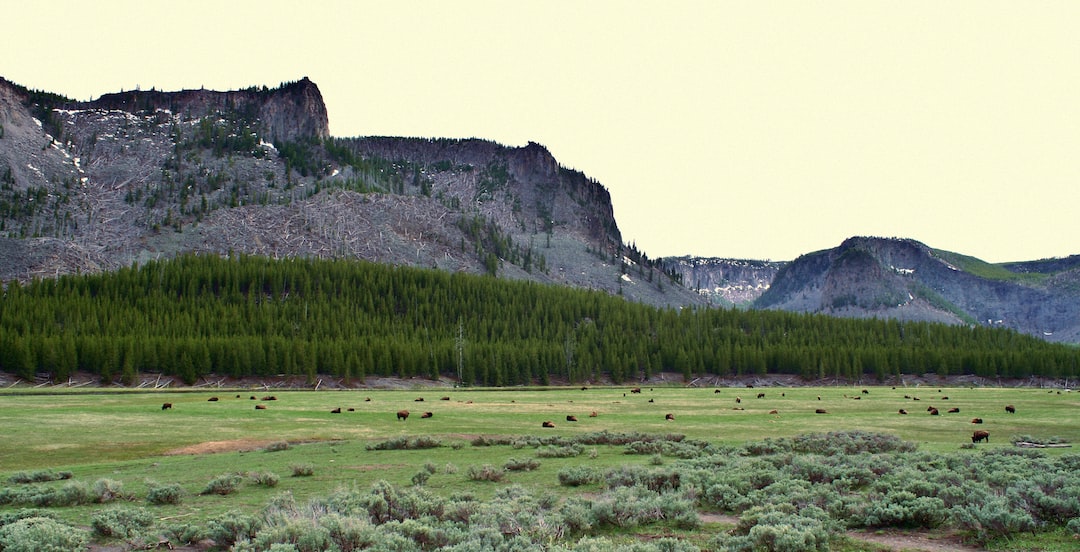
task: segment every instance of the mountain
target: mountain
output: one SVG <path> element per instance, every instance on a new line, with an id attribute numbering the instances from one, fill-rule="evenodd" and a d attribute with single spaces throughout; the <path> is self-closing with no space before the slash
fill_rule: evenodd
<path id="1" fill-rule="evenodd" d="M 603 290 L 655 306 L 705 304 L 698 295 L 678 285 L 645 255 L 622 242 L 607 189 L 582 173 L 562 167 L 541 144 L 510 148 L 490 141 L 382 137 L 330 138 L 327 110 L 317 85 L 306 78 L 279 86 L 230 91 L 125 91 L 81 103 L 53 93 L 36 91 L 0 79 L 0 281 L 111 269 L 183 253 L 266 255 L 272 257 L 360 258 L 382 263 L 428 267 Z"/>
<path id="2" fill-rule="evenodd" d="M 931 248 L 915 240 L 866 237 L 855 237 L 844 241 L 839 247 L 803 255 L 780 269 L 768 289 L 754 303 L 755 308 L 818 313 L 840 316 L 890 318 L 1008 328 L 1054 341 L 1080 343 L 1080 255 L 1066 258 L 995 265 L 968 256 Z"/>

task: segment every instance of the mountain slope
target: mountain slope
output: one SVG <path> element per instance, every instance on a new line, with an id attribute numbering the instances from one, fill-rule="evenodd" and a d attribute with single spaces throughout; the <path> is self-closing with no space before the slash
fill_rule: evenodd
<path id="1" fill-rule="evenodd" d="M 644 256 L 623 244 L 606 188 L 582 174 L 562 167 L 543 146 L 507 147 L 485 140 L 436 140 L 409 138 L 329 138 L 327 113 L 317 86 L 306 78 L 274 89 L 258 88 L 225 92 L 190 90 L 177 92 L 133 91 L 111 94 L 90 102 L 75 102 L 54 94 L 35 91 L 0 80 L 0 281 L 108 269 L 186 252 L 218 254 L 245 253 L 279 257 L 360 258 L 380 262 L 480 273 L 602 290 L 653 305 L 702 304 L 700 297 L 674 284 Z"/>
<path id="2" fill-rule="evenodd" d="M 857 237 L 848 239 L 838 247 L 801 256 L 780 270 L 769 289 L 754 302 L 757 308 L 820 313 L 841 316 L 887 318 L 1005 327 L 1055 341 L 1080 342 L 1080 255 L 1060 260 L 994 265 L 966 256 L 930 248 L 914 240 Z"/>

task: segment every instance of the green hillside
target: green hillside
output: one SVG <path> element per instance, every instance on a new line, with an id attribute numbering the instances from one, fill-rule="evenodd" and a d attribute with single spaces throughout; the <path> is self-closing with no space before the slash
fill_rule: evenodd
<path id="1" fill-rule="evenodd" d="M 100 375 L 104 382 L 134 382 L 139 372 L 175 375 L 190 383 L 210 374 L 225 376 L 326 375 L 354 381 L 371 375 L 409 377 L 455 376 L 464 384 L 498 386 L 608 380 L 618 383 L 637 380 L 667 370 L 687 377 L 776 373 L 852 379 L 926 373 L 1016 377 L 1032 376 L 1075 377 L 1080 371 L 1080 350 L 1048 343 L 1010 331 L 881 320 L 851 320 L 783 312 L 718 309 L 657 309 L 598 292 L 438 271 L 337 260 L 273 260 L 257 257 L 188 256 L 105 273 L 9 284 L 0 303 L 0 370 L 29 379 L 44 372 L 61 381 L 77 370 Z"/>

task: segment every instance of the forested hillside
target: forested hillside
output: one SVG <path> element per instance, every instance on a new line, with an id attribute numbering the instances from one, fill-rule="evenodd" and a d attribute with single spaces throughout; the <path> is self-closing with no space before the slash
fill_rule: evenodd
<path id="1" fill-rule="evenodd" d="M 77 370 L 98 374 L 104 382 L 132 383 L 141 372 L 175 375 L 190 383 L 210 373 L 224 376 L 327 375 L 355 382 L 367 376 L 456 377 L 465 385 L 510 385 L 557 382 L 636 381 L 662 371 L 677 371 L 688 379 L 702 375 L 797 374 L 809 379 L 825 377 L 885 379 L 896 374 L 1075 377 L 1080 371 L 1080 350 L 1046 342 L 1008 330 L 949 326 L 935 323 L 840 319 L 810 314 L 720 309 L 661 309 L 632 302 L 604 293 L 426 269 L 395 267 L 358 261 L 243 257 L 223 258 L 206 254 L 159 261 L 108 273 L 9 283 L 0 303 L 0 369 L 29 380 L 43 373 L 61 381 Z"/>

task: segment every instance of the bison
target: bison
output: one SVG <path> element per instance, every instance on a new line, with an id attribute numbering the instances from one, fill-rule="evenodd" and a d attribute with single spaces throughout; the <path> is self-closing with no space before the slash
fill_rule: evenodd
<path id="1" fill-rule="evenodd" d="M 769 414 L 778 414 L 778 410 L 774 409 L 769 411 Z"/>
<path id="2" fill-rule="evenodd" d="M 720 394 L 721 392 L 721 390 L 719 389 L 715 389 L 714 392 L 714 394 Z"/>
<path id="3" fill-rule="evenodd" d="M 824 409 L 818 408 L 820 409 L 816 409 L 815 412 L 817 414 L 826 414 L 828 413 L 826 409 Z"/>
<path id="4" fill-rule="evenodd" d="M 982 418 L 973 418 L 971 421 L 972 424 L 982 424 L 983 422 Z"/>
<path id="5" fill-rule="evenodd" d="M 424 419 L 433 417 L 433 413 L 431 412 L 425 412 L 421 414 L 421 418 Z"/>
<path id="6" fill-rule="evenodd" d="M 543 428 L 554 428 L 555 426 L 554 422 L 549 421 L 545 421 L 541 424 Z"/>
<path id="7" fill-rule="evenodd" d="M 765 393 L 758 393 L 757 396 L 758 400 L 759 399 L 765 398 Z"/>
<path id="8" fill-rule="evenodd" d="M 936 408 L 931 408 L 929 411 L 930 415 L 935 416 L 939 415 L 939 410 Z"/>
<path id="9" fill-rule="evenodd" d="M 1013 405 L 1007 405 L 1006 407 L 1005 405 L 1005 411 L 1008 413 L 1013 414 L 1017 411 Z"/>
<path id="10" fill-rule="evenodd" d="M 863 394 L 869 395 L 869 391 L 866 389 L 862 389 L 861 392 Z"/>
<path id="11" fill-rule="evenodd" d="M 217 397 L 211 397 L 207 399 L 209 403 L 210 402 L 216 402 L 220 399 Z"/>
<path id="12" fill-rule="evenodd" d="M 633 394 L 640 394 L 641 392 L 641 388 L 637 387 L 639 388 L 634 388 L 629 391 Z"/>
<path id="13" fill-rule="evenodd" d="M 161 409 L 163 410 L 172 409 L 173 406 L 172 403 L 163 403 Z"/>
<path id="14" fill-rule="evenodd" d="M 899 409 L 899 411 L 898 411 L 900 415 L 906 415 L 909 413 L 904 409 Z"/>
<path id="15" fill-rule="evenodd" d="M 598 417 L 598 413 L 596 411 L 592 411 L 589 416 L 592 417 Z"/>
<path id="16" fill-rule="evenodd" d="M 566 417 L 566 421 L 571 422 L 576 422 L 578 421 L 576 417 L 576 416 L 571 415 L 567 415 Z"/>
<path id="17" fill-rule="evenodd" d="M 671 421 L 675 420 L 675 418 L 673 414 L 671 413 L 669 413 L 665 415 L 665 420 Z"/>
<path id="18" fill-rule="evenodd" d="M 408 410 L 401 410 L 396 413 L 396 420 L 406 421 L 410 414 Z"/>
<path id="19" fill-rule="evenodd" d="M 741 397 L 736 397 L 735 400 L 736 403 L 741 403 Z"/>
<path id="20" fill-rule="evenodd" d="M 340 407 L 338 407 L 333 409 L 329 412 L 336 414 L 340 414 L 342 411 Z"/>
<path id="21" fill-rule="evenodd" d="M 423 402 L 424 400 L 424 398 L 422 397 L 416 397 L 418 398 L 414 399 L 414 402 Z"/>
<path id="22" fill-rule="evenodd" d="M 265 410 L 266 408 L 266 406 L 261 404 L 256 404 L 255 406 L 255 410 Z"/>
<path id="23" fill-rule="evenodd" d="M 445 401 L 449 401 L 450 399 L 450 397 L 448 396 L 444 396 L 440 398 L 440 400 Z"/>
<path id="24" fill-rule="evenodd" d="M 980 430 L 973 432 L 972 439 L 972 443 L 978 443 L 984 441 L 989 442 L 989 434 L 987 431 Z"/>
<path id="25" fill-rule="evenodd" d="M 960 411 L 960 409 L 956 407 L 955 407 L 948 409 L 947 413 L 959 413 Z"/>

